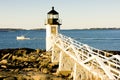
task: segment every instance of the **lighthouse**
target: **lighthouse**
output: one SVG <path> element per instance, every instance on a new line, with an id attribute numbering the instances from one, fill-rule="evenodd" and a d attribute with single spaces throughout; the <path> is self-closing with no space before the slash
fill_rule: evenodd
<path id="1" fill-rule="evenodd" d="M 53 9 L 55 8 L 53 7 L 52 6 L 52 10 L 47 13 L 47 19 L 45 24 L 46 28 L 46 51 L 50 50 L 53 44 L 53 42 L 56 36 L 57 35 L 60 28 L 61 23 L 60 22 L 59 17 L 59 13 Z"/>

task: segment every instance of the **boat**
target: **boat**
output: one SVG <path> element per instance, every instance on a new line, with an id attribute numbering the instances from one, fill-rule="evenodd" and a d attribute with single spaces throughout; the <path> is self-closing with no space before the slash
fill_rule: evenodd
<path id="1" fill-rule="evenodd" d="M 23 35 L 19 36 L 17 36 L 16 39 L 19 40 L 29 40 L 31 38 L 28 38 Z"/>

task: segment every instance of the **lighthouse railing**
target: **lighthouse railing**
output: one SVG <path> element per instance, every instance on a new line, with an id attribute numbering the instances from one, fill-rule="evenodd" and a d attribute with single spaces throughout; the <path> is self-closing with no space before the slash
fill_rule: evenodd
<path id="1" fill-rule="evenodd" d="M 119 60 L 120 56 L 120 55 L 114 55 L 111 53 L 106 52 L 92 47 L 87 45 L 88 44 L 84 44 L 73 39 L 69 37 L 65 36 L 61 34 L 58 34 L 57 38 L 56 36 L 56 41 L 58 41 L 58 40 L 62 41 L 63 45 L 62 43 L 62 47 L 66 49 L 67 48 L 70 46 L 71 46 L 75 53 L 75 55 L 71 55 L 75 58 L 77 58 L 77 62 L 80 63 L 80 62 L 86 65 L 89 69 L 89 65 L 87 65 L 84 63 L 86 63 L 92 60 L 91 65 L 93 65 L 97 67 L 97 68 L 101 68 L 106 73 L 108 77 L 114 77 L 116 79 L 120 79 L 120 58 Z M 95 60 L 92 59 L 97 59 Z"/>

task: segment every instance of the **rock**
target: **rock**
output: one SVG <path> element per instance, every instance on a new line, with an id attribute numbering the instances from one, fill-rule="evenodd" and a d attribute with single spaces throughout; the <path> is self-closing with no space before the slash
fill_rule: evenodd
<path id="1" fill-rule="evenodd" d="M 0 50 L 0 75 L 0 79 L 5 80 L 64 80 L 61 78 L 56 77 L 58 76 L 51 74 L 54 73 L 55 73 L 58 67 L 58 64 L 55 64 L 51 63 L 51 53 L 49 52 L 45 52 L 45 50 L 37 49 L 36 50 L 27 48 L 18 48 L 14 49 L 4 49 Z M 46 74 L 43 74 L 44 73 Z"/>
<path id="2" fill-rule="evenodd" d="M 4 78 L 3 80 L 16 80 L 16 77 L 6 77 L 8 78 Z"/>
<path id="3" fill-rule="evenodd" d="M 15 55 L 19 56 L 23 56 L 27 54 L 25 53 L 28 51 L 24 50 L 19 50 L 15 52 Z"/>
<path id="4" fill-rule="evenodd" d="M 19 61 L 28 61 L 28 58 L 20 57 L 15 58 Z"/>
<path id="5" fill-rule="evenodd" d="M 17 79 L 15 80 L 27 80 L 22 77 L 24 76 L 19 75 L 16 76 Z"/>
<path id="6" fill-rule="evenodd" d="M 9 60 L 12 56 L 12 55 L 11 53 L 8 57 Z"/>
<path id="7" fill-rule="evenodd" d="M 31 76 L 22 75 L 18 75 L 16 78 L 16 80 L 32 80 L 34 79 L 31 79 Z"/>
<path id="8" fill-rule="evenodd" d="M 35 74 L 37 75 L 33 75 L 32 78 L 34 80 L 53 80 L 49 77 L 52 77 L 50 75 L 42 74 Z"/>
<path id="9" fill-rule="evenodd" d="M 0 64 L 5 64 L 3 65 L 7 64 L 8 61 L 4 59 L 5 60 L 0 61 Z"/>
<path id="10" fill-rule="evenodd" d="M 16 56 L 12 56 L 12 60 L 13 62 L 16 58 Z"/>
<path id="11" fill-rule="evenodd" d="M 8 66 L 2 65 L 1 64 L 1 68 L 6 69 L 7 67 Z"/>
<path id="12" fill-rule="evenodd" d="M 47 68 L 45 68 L 41 71 L 46 74 L 49 72 Z"/>
<path id="13" fill-rule="evenodd" d="M 8 56 L 9 56 L 9 53 L 7 54 L 6 54 L 1 58 L 4 59 Z"/>
<path id="14" fill-rule="evenodd" d="M 32 78 L 34 80 L 41 80 L 41 76 L 39 75 L 33 75 Z M 42 79 L 43 79 L 43 78 L 42 77 Z"/>
<path id="15" fill-rule="evenodd" d="M 36 49 L 36 52 L 37 54 L 40 53 L 40 49 Z"/>
<path id="16" fill-rule="evenodd" d="M 17 69 L 13 72 L 18 72 L 20 70 L 18 69 Z"/>
<path id="17" fill-rule="evenodd" d="M 29 57 L 30 61 L 33 61 L 37 59 L 33 56 L 31 56 Z"/>

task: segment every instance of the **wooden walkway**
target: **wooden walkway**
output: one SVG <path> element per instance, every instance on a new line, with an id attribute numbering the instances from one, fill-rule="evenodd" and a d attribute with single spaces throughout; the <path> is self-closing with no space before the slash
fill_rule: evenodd
<path id="1" fill-rule="evenodd" d="M 73 77 L 73 80 L 120 80 L 120 55 L 114 55 L 110 53 L 100 50 L 79 42 L 69 37 L 65 36 L 61 34 L 60 34 L 54 38 L 53 39 L 53 45 L 51 49 L 52 51 L 52 62 L 56 62 L 59 63 L 59 72 L 66 71 L 66 72 L 70 72 Z"/>

